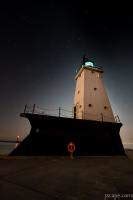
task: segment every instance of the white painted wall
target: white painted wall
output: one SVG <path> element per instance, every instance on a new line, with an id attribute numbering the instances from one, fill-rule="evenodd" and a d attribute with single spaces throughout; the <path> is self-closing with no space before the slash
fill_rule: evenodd
<path id="1" fill-rule="evenodd" d="M 115 122 L 114 116 L 113 114 L 109 100 L 105 90 L 102 78 L 103 71 L 97 68 L 87 67 L 82 67 L 77 74 L 75 80 L 76 78 L 76 85 L 74 101 L 74 106 L 76 106 L 76 117 L 80 119 L 84 119 L 102 121 L 106 121 L 111 122 Z"/>

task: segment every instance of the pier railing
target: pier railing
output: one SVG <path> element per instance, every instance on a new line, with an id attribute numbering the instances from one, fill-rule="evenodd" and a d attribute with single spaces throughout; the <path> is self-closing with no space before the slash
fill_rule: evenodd
<path id="1" fill-rule="evenodd" d="M 24 112 L 25 113 L 36 114 L 43 115 L 47 115 L 54 116 L 63 117 L 74 118 L 74 114 L 72 110 L 68 110 L 60 107 L 56 108 L 42 108 L 34 104 L 33 106 L 25 105 Z"/>
<path id="2" fill-rule="evenodd" d="M 76 118 L 76 115 L 74 113 L 74 109 L 68 110 L 61 107 L 59 107 L 55 109 L 46 108 L 42 108 L 34 104 L 35 105 L 29 106 L 30 105 L 26 105 L 25 104 L 24 113 L 35 114 L 44 115 L 53 116 L 62 117 L 71 118 L 75 118 L 79 119 L 78 118 L 82 119 L 91 120 L 93 119 L 97 121 L 103 121 L 101 122 L 107 121 L 109 122 L 113 121 L 112 118 L 111 118 L 107 116 L 102 113 L 96 115 L 91 113 L 84 113 L 81 111 L 82 112 L 78 112 L 78 116 Z M 115 122 L 120 123 L 120 119 L 118 115 L 113 116 L 115 117 Z"/>

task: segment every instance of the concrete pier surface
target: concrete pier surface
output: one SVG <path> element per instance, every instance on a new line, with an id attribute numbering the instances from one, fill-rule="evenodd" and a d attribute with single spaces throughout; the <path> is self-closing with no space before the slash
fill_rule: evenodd
<path id="1" fill-rule="evenodd" d="M 44 156 L 38 157 L 22 157 L 0 156 L 0 199 L 3 200 L 27 200 L 25 199 L 34 200 L 92 200 L 115 199 L 113 198 L 108 198 L 106 194 L 121 194 L 119 195 L 126 194 L 131 195 L 132 193 L 132 198 L 118 198 L 121 199 L 133 199 L 133 155 L 130 151 L 129 158 L 123 156 L 105 157 L 77 157 L 72 160 L 68 157 L 48 157 Z"/>

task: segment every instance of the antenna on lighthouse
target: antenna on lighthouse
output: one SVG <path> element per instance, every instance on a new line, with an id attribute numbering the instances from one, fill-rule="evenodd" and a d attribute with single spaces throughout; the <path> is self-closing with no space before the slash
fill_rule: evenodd
<path id="1" fill-rule="evenodd" d="M 82 58 L 82 66 L 86 66 L 87 68 L 87 66 L 94 67 L 94 64 L 86 55 L 85 53 Z"/>

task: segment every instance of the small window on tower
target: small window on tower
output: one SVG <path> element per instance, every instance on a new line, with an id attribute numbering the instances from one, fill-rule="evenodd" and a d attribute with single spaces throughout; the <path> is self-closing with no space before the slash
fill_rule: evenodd
<path id="1" fill-rule="evenodd" d="M 87 105 L 90 107 L 92 107 L 92 104 Z"/>
<path id="2" fill-rule="evenodd" d="M 83 106 L 81 105 L 78 107 L 81 108 Z"/>
<path id="3" fill-rule="evenodd" d="M 104 106 L 105 111 L 108 107 L 106 106 Z"/>
<path id="4" fill-rule="evenodd" d="M 95 90 L 97 90 L 96 86 L 94 89 Z"/>
<path id="5" fill-rule="evenodd" d="M 78 95 L 80 93 L 79 89 L 78 91 Z"/>

